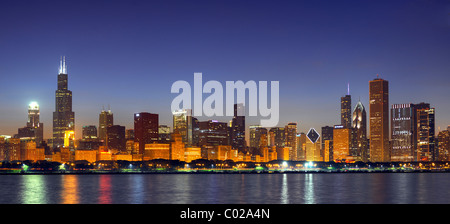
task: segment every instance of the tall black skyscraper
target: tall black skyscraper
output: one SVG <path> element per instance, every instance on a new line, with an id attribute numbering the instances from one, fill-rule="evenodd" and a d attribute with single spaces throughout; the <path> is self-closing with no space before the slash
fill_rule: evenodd
<path id="1" fill-rule="evenodd" d="M 65 57 L 61 59 L 59 72 L 58 77 L 58 88 L 55 94 L 55 111 L 53 114 L 53 148 L 59 147 L 64 145 L 64 136 L 66 131 L 75 131 L 75 123 L 74 119 L 75 115 L 72 109 L 72 92 L 68 88 L 68 78 L 67 69 Z"/>
<path id="2" fill-rule="evenodd" d="M 234 116 L 232 120 L 231 129 L 231 144 L 233 149 L 237 149 L 239 153 L 244 151 L 246 146 L 245 137 L 245 110 L 243 104 L 234 104 Z"/>
<path id="3" fill-rule="evenodd" d="M 348 89 L 347 95 L 346 95 L 343 97 L 341 97 L 341 125 L 345 128 L 351 128 L 352 120 L 351 115 L 352 113 L 351 108 L 352 104 L 351 101 L 351 97 L 349 93 L 349 86 Z"/>

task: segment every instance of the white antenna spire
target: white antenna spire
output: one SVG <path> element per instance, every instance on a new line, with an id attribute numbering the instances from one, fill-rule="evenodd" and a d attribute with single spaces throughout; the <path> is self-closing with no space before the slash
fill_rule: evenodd
<path id="1" fill-rule="evenodd" d="M 349 91 L 350 93 L 349 86 L 349 82 L 348 85 L 348 91 L 347 95 L 351 95 L 350 94 Z"/>
<path id="2" fill-rule="evenodd" d="M 67 67 L 65 61 L 65 56 L 62 56 L 60 61 L 60 65 L 59 74 L 67 74 Z"/>

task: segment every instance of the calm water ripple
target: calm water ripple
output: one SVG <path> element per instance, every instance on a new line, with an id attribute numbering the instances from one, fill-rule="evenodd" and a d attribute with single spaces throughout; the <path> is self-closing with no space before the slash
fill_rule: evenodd
<path id="1" fill-rule="evenodd" d="M 450 204 L 450 173 L 386 173 L 318 174 L 306 174 L 168 174 L 90 175 L 0 175 L 0 203 L 5 204 L 173 204 L 319 204 L 428 204 L 432 203 L 443 204 Z"/>

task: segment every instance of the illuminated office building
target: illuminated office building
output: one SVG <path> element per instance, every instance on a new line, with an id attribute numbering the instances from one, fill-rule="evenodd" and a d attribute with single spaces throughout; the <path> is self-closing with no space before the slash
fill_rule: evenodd
<path id="1" fill-rule="evenodd" d="M 60 147 L 64 145 L 64 138 L 66 131 L 75 131 L 75 115 L 72 109 L 72 92 L 68 88 L 68 79 L 67 68 L 64 56 L 60 63 L 60 69 L 59 69 L 57 89 L 55 93 L 55 112 L 53 112 L 53 138 L 52 143 L 54 148 Z"/>
<path id="2" fill-rule="evenodd" d="M 320 136 L 318 132 L 313 128 L 311 128 L 306 135 L 307 139 L 305 143 L 305 153 L 306 161 L 323 161 L 323 157 L 321 153 L 321 145 Z"/>
<path id="3" fill-rule="evenodd" d="M 176 132 L 171 135 L 170 153 L 170 158 L 171 160 L 175 160 L 184 161 L 185 159 L 185 145 L 182 139 L 182 137 L 180 133 L 178 132 Z"/>
<path id="4" fill-rule="evenodd" d="M 437 145 L 439 158 L 438 157 L 438 161 L 450 161 L 450 132 L 449 130 L 445 130 L 440 132 L 439 132 L 437 137 L 438 143 Z"/>
<path id="5" fill-rule="evenodd" d="M 377 78 L 369 82 L 369 86 L 370 110 L 369 116 L 370 122 L 370 162 L 390 162 L 389 143 L 389 92 L 388 81 L 384 80 L 380 78 Z M 334 143 L 334 148 L 336 145 Z"/>
<path id="6" fill-rule="evenodd" d="M 106 142 L 107 134 L 107 128 L 113 126 L 114 124 L 114 118 L 113 114 L 110 109 L 109 111 L 102 110 L 100 114 L 99 115 L 99 124 L 98 135 L 98 139 L 104 142 Z"/>
<path id="7" fill-rule="evenodd" d="M 185 144 L 189 146 L 193 144 L 193 128 L 192 111 L 189 109 L 185 109 L 181 110 L 178 110 L 173 112 L 173 129 L 174 133 L 177 132 L 181 134 L 182 140 Z"/>
<path id="8" fill-rule="evenodd" d="M 170 142 L 171 138 L 171 136 L 170 127 L 166 125 L 159 125 L 158 132 L 158 139 L 160 143 L 166 143 Z"/>
<path id="9" fill-rule="evenodd" d="M 145 144 L 144 159 L 145 160 L 163 159 L 168 160 L 170 159 L 170 144 L 168 143 L 158 143 L 154 142 L 156 143 Z"/>
<path id="10" fill-rule="evenodd" d="M 39 105 L 35 102 L 33 102 L 29 104 L 28 109 L 28 118 L 26 126 L 18 129 L 18 134 L 13 137 L 18 138 L 22 138 L 33 139 L 36 143 L 37 147 L 40 147 L 42 143 L 43 139 L 43 123 L 40 123 L 40 112 Z"/>
<path id="11" fill-rule="evenodd" d="M 334 125 L 333 136 L 333 159 L 336 160 L 345 160 L 349 158 L 351 154 L 350 149 L 351 151 L 351 128 L 345 128 L 344 126 L 340 125 L 336 125 L 335 127 Z"/>
<path id="12" fill-rule="evenodd" d="M 74 146 L 75 134 L 73 130 L 66 130 L 64 134 L 64 148 L 73 149 L 74 149 Z"/>
<path id="13" fill-rule="evenodd" d="M 367 130 L 367 120 L 365 108 L 361 102 L 358 102 L 353 111 L 352 120 L 352 155 L 358 157 L 360 161 L 367 162 L 368 160 L 368 153 Z"/>
<path id="14" fill-rule="evenodd" d="M 87 125 L 82 127 L 82 139 L 97 139 L 97 127 L 94 125 Z"/>
<path id="15" fill-rule="evenodd" d="M 269 130 L 269 145 L 272 146 L 280 147 L 284 147 L 286 142 L 285 141 L 286 137 L 285 136 L 285 128 L 283 127 L 274 127 Z"/>
<path id="16" fill-rule="evenodd" d="M 435 151 L 435 108 L 431 108 L 429 103 L 420 103 L 415 105 L 417 112 L 416 118 L 417 120 L 417 161 L 433 161 L 437 160 L 438 156 L 439 156 L 437 151 Z"/>
<path id="17" fill-rule="evenodd" d="M 332 161 L 333 159 L 333 143 L 332 145 L 333 139 L 333 132 L 334 128 L 330 126 L 324 126 L 326 127 L 322 127 L 322 134 L 321 139 L 322 149 L 324 153 L 324 160 Z M 327 145 L 326 146 L 326 141 L 329 141 Z"/>
<path id="18" fill-rule="evenodd" d="M 293 161 L 297 161 L 297 144 L 296 140 L 297 130 L 297 123 L 287 123 L 289 124 L 285 126 L 285 146 L 290 148 L 289 151 L 289 160 Z"/>
<path id="19" fill-rule="evenodd" d="M 145 149 L 147 143 L 148 144 L 153 143 L 158 141 L 159 137 L 158 130 L 159 132 L 159 115 L 145 112 L 139 113 L 134 113 L 134 127 L 135 141 L 139 143 L 139 154 L 143 154 Z"/>
<path id="20" fill-rule="evenodd" d="M 229 145 L 228 142 L 228 134 L 227 123 L 223 122 L 220 122 L 216 120 L 210 120 L 208 121 L 204 121 L 198 122 L 199 128 L 199 140 L 198 146 L 202 146 L 209 145 L 207 146 L 220 145 Z"/>
<path id="21" fill-rule="evenodd" d="M 391 161 L 405 162 L 409 162 L 416 161 L 417 147 L 417 120 L 416 118 L 417 112 L 414 104 L 393 104 L 391 110 L 391 143 L 392 141 Z"/>
<path id="22" fill-rule="evenodd" d="M 257 154 L 261 155 L 262 154 L 261 147 L 267 146 L 268 144 L 268 140 L 267 138 L 268 134 L 267 129 L 262 127 L 258 125 L 251 125 L 249 128 L 249 136 L 250 150 L 251 150 L 253 154 Z"/>
<path id="23" fill-rule="evenodd" d="M 116 125 L 112 125 L 114 126 L 107 127 L 107 135 L 106 140 L 107 144 L 107 149 L 119 152 L 126 152 L 126 145 L 125 130 L 125 126 Z"/>

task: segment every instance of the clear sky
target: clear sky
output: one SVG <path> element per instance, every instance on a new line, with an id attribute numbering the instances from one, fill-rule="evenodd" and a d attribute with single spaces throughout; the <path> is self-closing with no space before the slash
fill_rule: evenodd
<path id="1" fill-rule="evenodd" d="M 52 136 L 52 114 L 55 109 L 55 94 L 60 56 L 66 56 L 69 76 L 69 88 L 73 93 L 73 107 L 78 134 L 83 125 L 98 125 L 98 116 L 103 106 L 110 106 L 117 124 L 133 129 L 133 113 L 146 111 L 160 114 L 160 124 L 172 125 L 170 106 L 175 94 L 170 93 L 171 84 L 179 79 L 193 82 L 193 72 L 203 72 L 203 81 L 214 80 L 221 81 L 280 81 L 280 127 L 290 122 L 299 122 L 299 132 L 306 132 L 312 127 L 319 131 L 322 126 L 339 124 L 340 97 L 346 94 L 348 82 L 354 108 L 359 98 L 368 111 L 368 83 L 378 75 L 390 83 L 390 104 L 427 102 L 436 108 L 436 127 L 446 128 L 450 123 L 450 2 L 429 0 L 381 1 L 316 1 L 214 0 L 114 1 L 110 0 L 28 1 L 1 0 L 0 8 L 0 134 L 13 135 L 26 124 L 28 103 L 36 100 L 41 106 L 41 119 L 44 124 L 44 139 Z M 249 118 L 246 125 L 256 124 L 260 121 Z M 224 121 L 229 118 L 217 118 Z"/>

